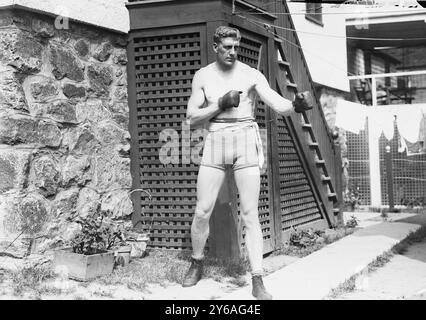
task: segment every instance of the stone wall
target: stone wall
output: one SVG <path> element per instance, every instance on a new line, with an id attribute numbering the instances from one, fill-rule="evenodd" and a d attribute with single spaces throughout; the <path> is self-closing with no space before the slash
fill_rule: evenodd
<path id="1" fill-rule="evenodd" d="M 18 235 L 23 233 L 6 251 L 16 256 L 23 256 L 31 248 L 32 252 L 42 253 L 64 244 L 80 226 L 74 220 L 97 211 L 105 212 L 110 219 L 124 221 L 129 225 L 132 206 L 127 194 L 131 186 L 130 163 L 130 138 L 128 127 L 126 35 L 70 21 L 69 29 L 58 30 L 54 28 L 54 21 L 51 17 L 14 9 L 16 10 L 0 10 L 0 252 L 5 250 Z"/>
<path id="2" fill-rule="evenodd" d="M 64 0 L 0 0 L 0 6 L 6 6 L 17 5 L 50 13 L 51 14 L 70 18 L 76 20 L 81 21 L 114 30 L 125 32 L 129 32 L 129 15 L 125 4 L 128 0 L 74 0 L 70 1 Z"/>

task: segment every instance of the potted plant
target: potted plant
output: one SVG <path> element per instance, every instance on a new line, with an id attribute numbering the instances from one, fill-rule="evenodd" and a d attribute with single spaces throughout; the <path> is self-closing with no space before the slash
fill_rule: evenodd
<path id="1" fill-rule="evenodd" d="M 71 242 L 71 247 L 62 249 L 56 250 L 54 254 L 54 267 L 62 266 L 67 269 L 69 277 L 77 280 L 84 281 L 103 275 L 109 274 L 113 271 L 114 263 L 114 254 L 113 247 L 123 241 L 121 230 L 116 230 L 103 222 L 103 216 L 99 214 L 75 221 L 81 225 L 81 231 L 75 235 Z"/>

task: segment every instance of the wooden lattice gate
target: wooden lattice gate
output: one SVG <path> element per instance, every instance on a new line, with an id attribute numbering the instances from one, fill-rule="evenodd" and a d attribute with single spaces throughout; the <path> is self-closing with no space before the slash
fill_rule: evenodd
<path id="1" fill-rule="evenodd" d="M 191 92 L 191 84 L 194 73 L 202 66 L 206 64 L 205 28 L 200 28 L 175 28 L 171 30 L 158 30 L 150 32 L 143 32 L 133 35 L 132 39 L 133 45 L 134 67 L 136 91 L 137 131 L 137 154 L 139 161 L 136 176 L 138 187 L 149 190 L 153 198 L 149 200 L 145 193 L 135 193 L 135 208 L 134 223 L 141 220 L 145 225 L 152 226 L 151 245 L 161 248 L 189 249 L 191 245 L 190 240 L 190 227 L 195 207 L 196 195 L 196 183 L 198 166 L 192 163 L 182 164 L 181 152 L 176 159 L 176 154 L 165 155 L 163 161 L 160 156 L 161 149 L 167 142 L 162 136 L 176 138 L 177 149 L 171 151 L 181 151 L 183 146 L 191 142 L 182 132 L 182 124 L 185 119 L 187 101 Z"/>
<path id="2" fill-rule="evenodd" d="M 150 245 L 158 248 L 191 249 L 190 228 L 195 207 L 198 165 L 184 159 L 190 148 L 199 142 L 182 130 L 182 124 L 185 119 L 187 101 L 191 93 L 191 82 L 195 71 L 215 60 L 212 50 L 212 34 L 217 26 L 226 24 L 238 27 L 242 33 L 239 56 L 240 61 L 260 70 L 268 79 L 271 85 L 283 95 L 288 94 L 275 85 L 279 79 L 276 43 L 269 33 L 262 29 L 250 26 L 242 20 L 230 15 L 226 21 L 221 13 L 226 1 L 187 1 L 197 7 L 192 14 L 191 7 L 185 6 L 185 1 L 169 1 L 169 3 L 150 1 L 145 4 L 139 2 L 128 5 L 131 13 L 131 28 L 128 55 L 129 96 L 133 187 L 147 189 L 152 195 L 152 202 L 142 193 L 135 192 L 133 196 L 134 210 L 134 222 L 142 221 L 147 225 L 152 225 Z M 264 242 L 264 254 L 273 251 L 281 245 L 290 226 L 300 226 L 319 221 L 324 228 L 328 225 L 325 211 L 312 175 L 312 170 L 308 170 L 307 156 L 300 144 L 305 143 L 294 127 L 297 119 L 279 117 L 259 100 L 255 116 L 265 139 L 264 151 L 267 156 L 267 170 L 261 177 L 261 187 L 259 203 L 259 214 Z M 211 222 L 211 235 L 208 245 L 212 255 L 223 257 L 237 257 L 244 245 L 245 232 L 240 217 L 238 197 L 230 172 L 218 198 Z M 160 158 L 161 148 L 171 140 L 178 141 L 178 148 L 171 151 L 168 165 Z M 157 18 L 167 12 L 172 13 L 167 20 Z M 140 17 L 137 21 L 132 22 L 132 17 Z M 184 16 L 175 12 L 185 12 Z"/>

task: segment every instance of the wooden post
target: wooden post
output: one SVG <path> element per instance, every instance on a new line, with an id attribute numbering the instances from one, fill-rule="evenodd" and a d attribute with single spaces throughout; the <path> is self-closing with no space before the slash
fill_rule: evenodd
<path id="1" fill-rule="evenodd" d="M 377 132 L 378 128 L 376 124 L 372 121 L 372 117 L 368 117 L 368 126 L 369 148 L 370 179 L 371 201 L 372 206 L 381 206 L 381 196 L 380 173 L 379 145 L 378 135 L 380 136 Z M 377 88 L 376 79 L 374 76 L 372 79 L 371 91 L 372 89 L 372 103 L 373 107 L 377 106 Z"/>
<path id="2" fill-rule="evenodd" d="M 137 138 L 138 134 L 137 111 L 137 106 L 136 73 L 135 60 L 134 37 L 132 33 L 128 37 L 127 52 L 128 62 L 127 67 L 128 93 L 129 115 L 129 131 L 132 137 L 131 142 L 130 154 L 132 182 L 132 189 L 141 189 L 140 172 L 140 167 L 139 142 Z M 142 209 L 141 192 L 136 192 L 131 195 L 134 213 L 132 216 L 132 222 L 134 226 L 142 220 Z"/>
<path id="3" fill-rule="evenodd" d="M 268 161 L 268 166 L 270 169 L 270 177 L 279 177 L 278 140 L 275 138 L 278 136 L 277 123 L 277 117 L 282 116 L 277 114 L 268 108 L 269 121 L 268 152 L 268 158 L 271 157 Z M 282 232 L 280 193 L 280 179 L 272 178 L 272 186 L 271 190 L 272 192 L 273 204 L 271 213 L 273 219 L 274 231 L 274 240 L 273 244 L 275 249 L 279 248 L 283 243 Z M 273 37 L 269 37 L 267 50 L 268 58 L 268 77 L 271 88 L 277 91 L 277 69 L 276 69 L 278 58 Z"/>
<path id="4" fill-rule="evenodd" d="M 236 196 L 236 187 L 232 170 L 227 170 L 225 179 L 218 196 L 210 221 L 209 255 L 222 260 L 238 260 L 241 254 L 240 245 L 240 230 L 242 229 L 238 222 L 236 205 L 237 201 Z"/>
<path id="5" fill-rule="evenodd" d="M 339 210 L 337 217 L 335 217 L 337 221 L 336 221 L 339 226 L 343 226 L 344 225 L 343 216 L 343 189 L 342 184 L 343 174 L 343 170 L 341 156 L 341 150 L 340 145 L 338 140 L 336 140 L 335 143 L 335 166 L 334 164 L 335 172 L 335 191 L 337 195 L 338 202 L 337 207 Z"/>
<path id="6" fill-rule="evenodd" d="M 393 181 L 392 160 L 392 155 L 390 151 L 390 147 L 389 144 L 386 148 L 385 156 L 386 170 L 387 181 L 388 193 L 389 211 L 392 212 L 394 211 L 394 206 L 393 185 Z"/>

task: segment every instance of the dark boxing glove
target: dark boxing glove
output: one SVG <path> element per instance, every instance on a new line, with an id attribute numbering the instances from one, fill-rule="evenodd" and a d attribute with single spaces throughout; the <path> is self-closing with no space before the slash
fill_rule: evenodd
<path id="1" fill-rule="evenodd" d="M 303 111 L 305 111 L 309 110 L 313 108 L 313 103 L 311 95 L 309 91 L 306 91 L 301 93 L 297 93 L 294 102 L 293 100 L 293 105 L 295 112 L 300 113 Z"/>
<path id="2" fill-rule="evenodd" d="M 234 107 L 238 107 L 238 106 L 240 102 L 240 95 L 243 91 L 232 90 L 230 91 L 220 98 L 219 97 L 218 105 L 221 110 L 224 110 L 229 109 Z"/>

